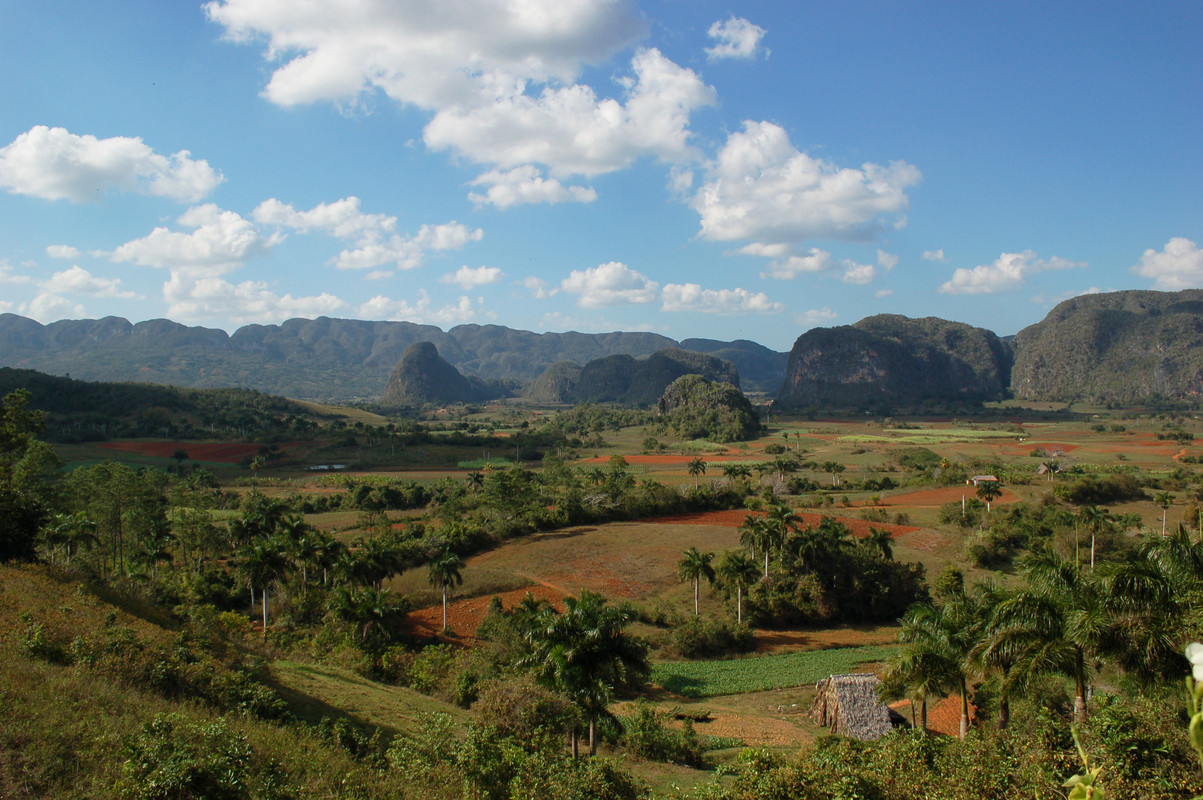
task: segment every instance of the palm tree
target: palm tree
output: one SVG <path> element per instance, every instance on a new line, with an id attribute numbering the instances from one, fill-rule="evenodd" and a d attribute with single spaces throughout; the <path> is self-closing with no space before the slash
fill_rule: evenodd
<path id="1" fill-rule="evenodd" d="M 251 588 L 252 606 L 254 602 L 254 588 L 256 584 L 261 587 L 264 636 L 266 640 L 269 617 L 269 585 L 285 575 L 289 567 L 287 560 L 284 555 L 284 544 L 275 540 L 256 539 L 243 546 L 240 555 L 239 571 L 246 577 Z"/>
<path id="2" fill-rule="evenodd" d="M 385 648 L 391 639 L 390 631 L 406 610 L 406 605 L 398 600 L 388 589 L 380 590 L 370 587 L 352 588 L 341 586 L 331 592 L 328 607 L 339 618 L 355 626 L 357 644 L 368 653 L 379 652 Z"/>
<path id="3" fill-rule="evenodd" d="M 746 464 L 736 463 L 724 464 L 722 470 L 725 477 L 735 480 L 743 481 L 750 477 L 751 473 L 751 468 Z"/>
<path id="4" fill-rule="evenodd" d="M 823 464 L 823 470 L 831 474 L 833 482 L 832 486 L 838 486 L 838 474 L 843 472 L 845 469 L 844 465 L 834 461 L 828 461 Z"/>
<path id="5" fill-rule="evenodd" d="M 921 603 L 913 605 L 903 617 L 899 640 L 909 646 L 900 667 L 912 686 L 922 687 L 922 698 L 934 691 L 958 691 L 961 701 L 960 737 L 965 738 L 969 729 L 968 681 L 973 665 L 971 654 L 983 627 L 981 610 L 970 595 L 962 592 L 950 596 L 940 603 Z"/>
<path id="6" fill-rule="evenodd" d="M 889 561 L 893 559 L 892 539 L 893 535 L 890 531 L 873 527 L 870 527 L 868 536 L 863 540 L 867 545 L 881 553 L 882 559 Z"/>
<path id="7" fill-rule="evenodd" d="M 772 541 L 772 533 L 765 521 L 765 517 L 749 513 L 738 529 L 741 535 L 740 543 L 751 550 L 754 555 L 763 555 L 764 561 L 763 579 L 767 579 Z"/>
<path id="8" fill-rule="evenodd" d="M 976 496 L 987 504 L 987 512 L 990 513 L 992 501 L 998 498 L 1002 495 L 1002 489 L 993 481 L 984 481 L 978 486 Z"/>
<path id="9" fill-rule="evenodd" d="M 700 613 L 699 599 L 700 591 L 700 582 L 704 578 L 713 585 L 715 578 L 715 571 L 711 563 L 714 557 L 714 553 L 710 552 L 703 553 L 695 547 L 691 547 L 685 553 L 678 565 L 678 576 L 683 581 L 689 581 L 693 583 L 695 606 L 695 617 Z"/>
<path id="10" fill-rule="evenodd" d="M 1079 522 L 1091 532 L 1090 565 L 1092 571 L 1095 566 L 1095 547 L 1097 534 L 1107 526 L 1113 519 L 1108 510 L 1094 505 L 1085 505 L 1079 511 L 1077 517 Z"/>
<path id="11" fill-rule="evenodd" d="M 689 463 L 688 472 L 695 480 L 695 489 L 698 489 L 698 483 L 699 475 L 706 475 L 706 461 L 700 456 L 695 458 Z"/>
<path id="12" fill-rule="evenodd" d="M 1108 629 L 1109 621 L 1099 581 L 1093 577 L 1094 573 L 1082 574 L 1076 566 L 1049 552 L 1029 557 L 1023 568 L 1027 585 L 996 606 L 992 620 L 991 647 L 1004 650 L 1015 659 L 1015 680 L 1018 685 L 1027 685 L 1036 676 L 1050 672 L 1065 675 L 1074 681 L 1074 721 L 1081 722 L 1087 718 L 1086 694 L 1093 674 L 1092 661 Z"/>
<path id="13" fill-rule="evenodd" d="M 428 567 L 428 580 L 430 585 L 442 591 L 443 615 L 443 632 L 447 631 L 448 590 L 452 587 L 462 585 L 463 581 L 460 571 L 464 565 L 462 558 L 453 551 L 448 549 L 431 561 Z"/>
<path id="14" fill-rule="evenodd" d="M 1155 494 L 1153 502 L 1157 506 L 1161 508 L 1163 512 L 1162 523 L 1162 536 L 1165 536 L 1166 530 L 1166 515 L 1169 507 L 1173 502 L 1173 497 L 1168 491 L 1160 491 Z"/>
<path id="15" fill-rule="evenodd" d="M 540 682 L 566 696 L 582 709 L 589 720 L 590 751 L 596 753 L 596 722 L 599 715 L 604 714 L 616 688 L 630 684 L 647 674 L 649 645 L 641 639 L 628 635 L 625 629 L 635 618 L 634 608 L 627 604 L 607 606 L 603 596 L 585 591 L 579 598 L 565 597 L 563 614 L 549 607 L 537 613 L 530 622 L 525 636 L 531 651 L 520 663 L 534 669 Z M 578 754 L 576 729 L 570 733 L 573 756 Z"/>
<path id="16" fill-rule="evenodd" d="M 737 623 L 742 624 L 742 598 L 744 586 L 749 584 L 757 578 L 759 569 L 755 562 L 741 551 L 724 551 L 715 569 L 717 575 L 724 585 L 735 585 L 737 594 Z"/>

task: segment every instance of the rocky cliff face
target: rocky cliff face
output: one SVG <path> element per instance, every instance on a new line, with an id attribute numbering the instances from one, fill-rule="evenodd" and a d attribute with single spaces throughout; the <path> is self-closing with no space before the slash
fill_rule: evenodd
<path id="1" fill-rule="evenodd" d="M 861 407 L 884 403 L 895 406 L 919 405 L 929 401 L 976 404 L 1006 396 L 1011 366 L 1010 350 L 991 331 L 935 318 L 911 319 L 895 315 L 881 315 L 864 319 L 854 325 L 814 329 L 799 337 L 791 351 L 785 381 L 777 397 L 777 404 L 785 408 L 824 407 Z"/>
<path id="2" fill-rule="evenodd" d="M 554 365 L 532 384 L 526 396 L 531 397 L 536 393 L 542 402 L 611 402 L 629 405 L 654 405 L 670 384 L 684 375 L 697 374 L 713 381 L 730 383 L 739 387 L 739 375 L 733 364 L 720 358 L 678 348 L 666 348 L 640 359 L 625 355 L 615 355 L 591 361 L 582 367 L 566 364 Z"/>
<path id="3" fill-rule="evenodd" d="M 429 342 L 418 342 L 407 349 L 389 377 L 382 401 L 385 406 L 397 406 L 467 402 L 477 399 L 477 394 L 467 378 L 440 356 L 435 345 Z"/>
<path id="4" fill-rule="evenodd" d="M 1130 291 L 1080 296 L 1057 305 L 1044 320 L 1019 332 L 1011 343 L 1016 357 L 1012 373 L 1012 388 L 1016 398 L 1125 404 L 1160 399 L 1185 399 L 1203 397 L 1203 289 L 1177 292 Z"/>

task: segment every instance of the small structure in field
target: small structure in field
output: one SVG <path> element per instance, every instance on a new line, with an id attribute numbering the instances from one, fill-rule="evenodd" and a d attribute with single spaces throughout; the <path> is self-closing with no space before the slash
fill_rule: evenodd
<path id="1" fill-rule="evenodd" d="M 847 674 L 831 676 L 818 682 L 810 716 L 817 725 L 829 727 L 834 734 L 865 740 L 876 740 L 891 730 L 893 726 L 890 712 L 887 706 L 879 700 L 877 692 L 880 680 L 875 674 Z"/>
<path id="2" fill-rule="evenodd" d="M 996 485 L 999 484 L 999 480 L 996 476 L 988 474 L 983 475 L 974 475 L 966 482 L 976 487 L 987 483 Z"/>

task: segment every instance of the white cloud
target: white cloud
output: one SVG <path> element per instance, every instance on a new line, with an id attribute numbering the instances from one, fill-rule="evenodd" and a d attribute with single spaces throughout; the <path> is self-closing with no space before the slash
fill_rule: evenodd
<path id="1" fill-rule="evenodd" d="M 922 257 L 925 260 L 940 262 L 944 262 L 947 260 L 943 249 L 938 249 L 936 250 L 927 250 L 923 252 Z"/>
<path id="2" fill-rule="evenodd" d="M 890 254 L 878 249 L 877 254 L 877 264 L 885 271 L 890 271 L 898 265 L 899 257 L 895 254 Z"/>
<path id="3" fill-rule="evenodd" d="M 454 273 L 444 275 L 440 280 L 446 283 L 455 283 L 465 290 L 469 290 L 473 288 L 498 282 L 504 276 L 500 268 L 483 266 L 474 269 L 463 265 Z"/>
<path id="4" fill-rule="evenodd" d="M 32 278 L 24 275 L 14 274 L 12 265 L 5 259 L 0 259 L 0 284 L 19 285 L 32 283 Z"/>
<path id="5" fill-rule="evenodd" d="M 1039 294 L 1031 298 L 1031 301 L 1036 304 L 1051 307 L 1071 298 L 1079 296 L 1099 294 L 1105 291 L 1099 287 L 1091 287 L 1085 290 L 1071 290 L 1063 292 L 1053 296 Z"/>
<path id="6" fill-rule="evenodd" d="M 1057 256 L 1047 260 L 1040 259 L 1031 249 L 1020 253 L 1003 253 L 993 264 L 977 266 L 971 269 L 960 268 L 955 271 L 951 279 L 940 286 L 939 292 L 949 294 L 990 294 L 1018 289 L 1023 286 L 1031 275 L 1046 271 L 1085 267 L 1085 263 L 1071 261 Z"/>
<path id="7" fill-rule="evenodd" d="M 51 245 L 46 247 L 46 252 L 49 257 L 57 259 L 73 259 L 77 258 L 81 255 L 81 251 L 74 247 L 65 245 Z"/>
<path id="8" fill-rule="evenodd" d="M 263 94 L 272 102 L 285 106 L 319 101 L 354 102 L 365 92 L 378 90 L 397 101 L 432 110 L 477 100 L 481 84 L 520 80 L 571 82 L 585 63 L 600 63 L 642 34 L 646 25 L 630 0 L 529 0 L 501 3 L 494 0 L 461 0 L 437 3 L 346 2 L 342 0 L 311 0 L 300 5 L 292 0 L 216 0 L 203 6 L 210 19 L 225 27 L 227 36 L 234 41 L 267 40 L 266 58 L 285 63 L 276 69 Z"/>
<path id="9" fill-rule="evenodd" d="M 842 281 L 849 284 L 866 285 L 873 282 L 876 278 L 878 274 L 878 267 L 868 264 L 862 264 L 850 261 L 842 261 L 843 271 L 841 278 Z"/>
<path id="10" fill-rule="evenodd" d="M 658 296 L 658 284 L 620 262 L 610 262 L 585 270 L 575 270 L 561 282 L 560 289 L 566 292 L 579 295 L 578 306 L 586 308 L 599 308 L 619 305 L 640 304 L 654 302 Z"/>
<path id="11" fill-rule="evenodd" d="M 257 224 L 289 228 L 302 233 L 317 229 L 337 238 L 352 241 L 375 241 L 394 231 L 396 226 L 396 218 L 381 214 L 366 214 L 361 211 L 359 199 L 353 195 L 328 204 L 322 203 L 307 211 L 297 211 L 293 206 L 272 198 L 262 202 L 251 214 Z"/>
<path id="12" fill-rule="evenodd" d="M 741 288 L 717 290 L 703 289 L 697 283 L 667 284 L 663 287 L 662 294 L 663 302 L 662 311 L 687 311 L 725 315 L 749 313 L 777 313 L 784 309 L 781 303 L 771 301 L 765 293 L 755 293 Z"/>
<path id="13" fill-rule="evenodd" d="M 860 169 L 840 168 L 794 149 L 784 129 L 774 123 L 746 121 L 742 132 L 732 133 L 714 161 L 706 165 L 706 180 L 691 201 L 701 217 L 701 237 L 717 241 L 750 240 L 762 248 L 819 238 L 865 240 L 874 238 L 882 225 L 902 226 L 910 202 L 904 191 L 922 178 L 918 169 L 900 160 L 885 166 L 865 163 Z"/>
<path id="14" fill-rule="evenodd" d="M 888 289 L 878 289 L 874 294 L 874 298 L 884 298 L 892 296 L 894 294 L 894 290 Z"/>
<path id="15" fill-rule="evenodd" d="M 46 323 L 62 319 L 73 318 L 79 319 L 86 318 L 87 314 L 85 307 L 52 292 L 43 292 L 27 303 L 22 303 L 18 308 L 20 314 L 42 323 Z"/>
<path id="16" fill-rule="evenodd" d="M 224 178 L 205 161 L 193 159 L 186 149 L 167 157 L 157 153 L 139 138 L 115 137 L 100 139 L 90 135 L 76 135 L 60 127 L 35 126 L 0 150 L 0 187 L 9 192 L 52 200 L 65 199 L 75 202 L 95 201 L 111 190 L 131 191 L 193 203 L 210 193 Z"/>
<path id="17" fill-rule="evenodd" d="M 829 252 L 816 248 L 811 248 L 806 255 L 793 255 L 771 262 L 767 269 L 761 273 L 761 277 L 769 277 L 784 280 L 791 280 L 803 274 L 820 274 L 830 271 L 835 263 Z M 764 254 L 776 253 L 780 250 L 774 246 L 767 247 L 759 245 L 742 248 L 741 252 Z"/>
<path id="18" fill-rule="evenodd" d="M 426 324 L 451 325 L 469 322 L 476 318 L 476 312 L 469 297 L 461 296 L 456 304 L 434 308 L 426 290 L 420 290 L 418 300 L 412 304 L 405 300 L 395 300 L 382 296 L 374 297 L 362 305 L 358 311 L 359 316 L 366 319 L 374 319 L 404 321 Z"/>
<path id="19" fill-rule="evenodd" d="M 254 256 L 267 254 L 277 240 L 263 238 L 252 222 L 231 211 L 224 211 L 212 203 L 191 208 L 178 218 L 180 226 L 194 229 L 189 234 L 158 227 L 145 237 L 125 243 L 109 254 L 113 261 L 170 269 L 200 275 L 221 275 L 237 269 Z"/>
<path id="20" fill-rule="evenodd" d="M 733 16 L 725 20 L 715 22 L 708 30 L 708 36 L 716 42 L 715 46 L 704 50 L 711 60 L 734 58 L 735 59 L 752 59 L 762 52 L 767 57 L 770 51 L 760 48 L 760 41 L 766 33 L 765 29 L 752 23 L 746 19 Z"/>
<path id="21" fill-rule="evenodd" d="M 624 80 L 625 102 L 599 98 L 589 85 L 547 86 L 537 95 L 525 93 L 523 84 L 499 92 L 491 86 L 490 101 L 467 106 L 457 105 L 439 111 L 425 128 L 423 141 L 433 150 L 449 149 L 476 162 L 497 165 L 504 169 L 533 164 L 547 165 L 553 177 L 572 175 L 593 176 L 625 168 L 640 157 L 652 155 L 670 163 L 694 156 L 688 128 L 691 111 L 715 103 L 715 93 L 691 70 L 680 67 L 654 49 L 639 51 L 632 60 L 633 79 Z"/>
<path id="22" fill-rule="evenodd" d="M 472 182 L 472 186 L 488 186 L 486 193 L 472 192 L 467 197 L 477 205 L 492 205 L 501 209 L 521 204 L 541 203 L 554 204 L 564 202 L 593 202 L 597 196 L 596 191 L 591 188 L 579 186 L 566 186 L 554 178 L 544 178 L 540 170 L 532 165 L 525 165 L 506 171 L 492 170 L 481 175 Z"/>
<path id="23" fill-rule="evenodd" d="M 482 229 L 471 229 L 455 221 L 440 225 L 424 225 L 414 236 L 402 236 L 395 233 L 397 220 L 394 216 L 362 213 L 359 198 L 351 196 L 328 204 L 322 203 L 307 211 L 300 211 L 273 198 L 262 202 L 251 214 L 257 223 L 306 233 L 315 230 L 354 244 L 353 248 L 342 251 L 329 262 L 341 269 L 369 269 L 391 263 L 404 270 L 421 266 L 426 251 L 459 249 L 469 242 L 483 238 Z M 375 279 L 383 276 L 378 270 L 369 277 Z"/>
<path id="24" fill-rule="evenodd" d="M 558 293 L 558 288 L 549 289 L 548 291 L 546 281 L 535 276 L 528 276 L 522 280 L 521 284 L 537 299 L 545 299 Z"/>
<path id="25" fill-rule="evenodd" d="M 38 284 L 48 292 L 59 294 L 78 294 L 105 297 L 132 299 L 143 299 L 135 292 L 121 290 L 121 280 L 101 278 L 76 265 L 66 270 L 54 273 L 50 278 Z"/>
<path id="26" fill-rule="evenodd" d="M 236 284 L 215 276 L 195 276 L 186 272 L 174 271 L 163 289 L 164 298 L 168 304 L 167 316 L 175 320 L 195 322 L 210 319 L 227 319 L 237 324 L 278 322 L 295 317 L 313 317 L 334 314 L 348 307 L 345 302 L 327 293 L 309 297 L 295 297 L 290 294 L 279 295 L 271 291 L 266 282 L 248 281 Z"/>
<path id="27" fill-rule="evenodd" d="M 824 326 L 838 318 L 839 315 L 829 307 L 825 307 L 818 309 L 812 309 L 794 317 L 799 324 L 809 329 L 810 328 Z"/>
<path id="28" fill-rule="evenodd" d="M 1203 252 L 1194 241 L 1181 237 L 1175 237 L 1170 239 L 1162 251 L 1146 250 L 1142 256 L 1141 263 L 1131 268 L 1132 273 L 1153 280 L 1152 289 L 1172 291 L 1203 286 Z"/>

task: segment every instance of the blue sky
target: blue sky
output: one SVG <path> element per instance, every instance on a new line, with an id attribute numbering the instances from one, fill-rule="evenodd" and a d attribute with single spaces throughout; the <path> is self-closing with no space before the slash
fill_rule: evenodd
<path id="1" fill-rule="evenodd" d="M 849 324 L 875 312 L 944 317 L 1010 334 L 1041 319 L 1056 302 L 1085 292 L 1203 287 L 1203 4 L 1191 2 L 1066 3 L 746 2 L 599 0 L 240 0 L 95 2 L 0 3 L 0 309 L 45 321 L 113 315 L 224 328 L 318 316 L 502 325 L 538 331 L 650 330 L 674 337 L 749 338 L 782 351 L 810 327 Z"/>

